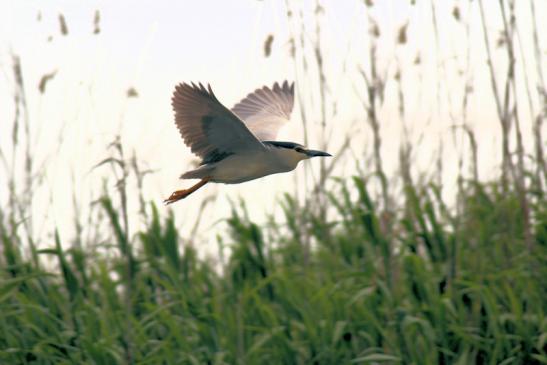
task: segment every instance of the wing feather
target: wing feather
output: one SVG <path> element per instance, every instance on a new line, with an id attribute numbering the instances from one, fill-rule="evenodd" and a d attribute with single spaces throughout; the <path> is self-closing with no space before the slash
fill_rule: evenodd
<path id="1" fill-rule="evenodd" d="M 294 104 L 294 83 L 289 84 L 286 80 L 282 85 L 276 82 L 272 88 L 265 86 L 249 94 L 242 100 L 232 108 L 232 112 L 241 118 L 243 121 L 259 140 L 263 141 L 268 140 L 275 140 L 279 130 L 285 123 L 289 121 Z"/>
<path id="2" fill-rule="evenodd" d="M 231 154 L 246 150 L 258 150 L 265 147 L 237 116 L 218 101 L 210 86 L 206 87 L 200 83 L 196 84 L 183 83 L 176 86 L 172 99 L 172 106 L 175 113 L 175 121 L 178 129 L 186 145 L 191 148 L 192 152 L 203 159 L 203 164 L 218 161 Z"/>

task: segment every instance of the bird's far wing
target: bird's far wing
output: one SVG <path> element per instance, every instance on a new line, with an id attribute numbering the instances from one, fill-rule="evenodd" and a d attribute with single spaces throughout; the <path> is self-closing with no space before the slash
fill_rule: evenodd
<path id="1" fill-rule="evenodd" d="M 206 88 L 201 84 L 189 84 L 183 83 L 176 86 L 172 99 L 172 104 L 175 115 L 175 122 L 186 145 L 190 147 L 193 153 L 203 158 L 203 163 L 217 162 L 226 156 L 241 151 L 264 149 L 264 146 L 240 119 L 218 101 L 210 86 Z"/>
<path id="2" fill-rule="evenodd" d="M 260 141 L 271 140 L 275 140 L 279 130 L 285 123 L 289 121 L 291 112 L 294 104 L 294 83 L 290 84 L 285 80 L 281 86 L 276 82 L 271 89 L 265 86 L 249 94 L 242 100 L 232 108 L 232 112 L 241 118 L 247 126 L 257 137 Z"/>

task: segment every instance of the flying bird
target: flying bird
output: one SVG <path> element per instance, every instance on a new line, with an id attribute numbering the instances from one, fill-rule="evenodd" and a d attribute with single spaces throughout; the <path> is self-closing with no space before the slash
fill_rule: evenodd
<path id="1" fill-rule="evenodd" d="M 170 204 L 185 198 L 209 182 L 231 184 L 237 184 L 272 174 L 293 171 L 300 161 L 319 156 L 332 156 L 326 152 L 307 149 L 303 145 L 292 142 L 275 141 L 279 129 L 289 121 L 294 102 L 294 84 L 286 81 L 280 84 L 276 82 L 272 88 L 265 86 L 249 94 L 230 110 L 220 103 L 209 85 L 182 83 L 176 86 L 172 99 L 172 106 L 175 113 L 175 123 L 185 143 L 196 156 L 203 158 L 199 168 L 182 173 L 180 179 L 201 179 L 198 183 L 187 189 L 174 191 L 163 203 Z"/>

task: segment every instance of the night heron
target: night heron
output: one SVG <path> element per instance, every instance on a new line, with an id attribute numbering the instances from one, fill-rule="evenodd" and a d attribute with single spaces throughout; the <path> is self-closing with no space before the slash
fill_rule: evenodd
<path id="1" fill-rule="evenodd" d="M 325 152 L 307 149 L 299 143 L 274 141 L 281 126 L 289 121 L 294 102 L 294 83 L 290 85 L 286 80 L 282 85 L 275 83 L 272 88 L 265 86 L 252 92 L 230 110 L 219 102 L 209 85 L 183 83 L 176 86 L 172 99 L 172 104 L 175 114 L 176 125 L 186 145 L 190 147 L 192 152 L 202 158 L 200 168 L 183 173 L 180 179 L 201 179 L 198 183 L 188 189 L 175 191 L 163 202 L 170 204 L 186 197 L 209 182 L 232 184 L 240 183 L 272 174 L 292 171 L 301 160 L 319 156 L 332 156 Z"/>

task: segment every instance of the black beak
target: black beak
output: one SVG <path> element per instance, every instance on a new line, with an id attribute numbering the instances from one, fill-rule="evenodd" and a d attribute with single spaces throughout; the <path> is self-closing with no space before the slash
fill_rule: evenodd
<path id="1" fill-rule="evenodd" d="M 332 157 L 332 155 L 326 152 L 315 150 L 306 150 L 306 155 L 310 157 L 321 157 L 319 156 L 326 157 Z"/>

